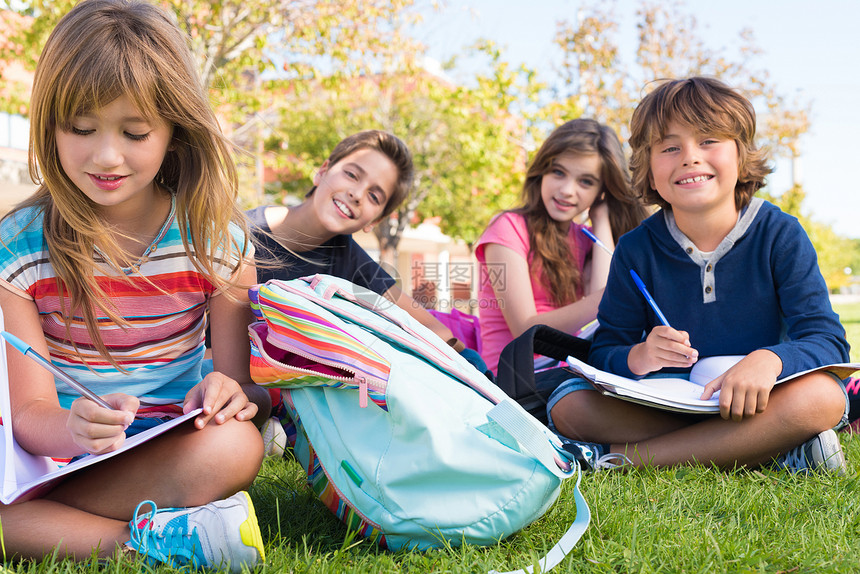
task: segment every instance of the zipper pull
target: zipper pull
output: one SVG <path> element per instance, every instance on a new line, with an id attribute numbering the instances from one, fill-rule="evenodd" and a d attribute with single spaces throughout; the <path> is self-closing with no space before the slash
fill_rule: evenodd
<path id="1" fill-rule="evenodd" d="M 358 377 L 359 387 L 359 404 L 360 408 L 366 408 L 368 405 L 368 386 L 367 381 L 365 377 Z"/>

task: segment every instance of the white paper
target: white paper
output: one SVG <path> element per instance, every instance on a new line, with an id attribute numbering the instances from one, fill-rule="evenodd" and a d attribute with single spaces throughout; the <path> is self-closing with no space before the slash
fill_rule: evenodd
<path id="1" fill-rule="evenodd" d="M 135 447 L 196 416 L 203 410 L 198 409 L 142 432 L 126 440 L 118 450 L 100 455 L 91 455 L 61 467 L 49 457 L 34 455 L 19 446 L 13 435 L 10 416 L 11 408 L 7 368 L 6 345 L 0 341 L 0 413 L 3 423 L 0 429 L 3 435 L 0 445 L 0 460 L 3 464 L 1 501 L 5 504 L 22 501 L 37 497 L 64 476 L 117 455 Z M 2 310 L 0 310 L 0 329 L 3 328 Z"/>

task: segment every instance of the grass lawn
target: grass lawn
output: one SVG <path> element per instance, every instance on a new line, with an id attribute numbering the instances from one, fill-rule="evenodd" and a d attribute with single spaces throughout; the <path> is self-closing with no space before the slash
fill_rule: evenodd
<path id="1" fill-rule="evenodd" d="M 586 475 L 580 486 L 592 512 L 592 522 L 582 539 L 554 572 L 575 573 L 635 572 L 640 573 L 836 573 L 860 571 L 860 435 L 840 434 L 850 470 L 844 478 L 828 475 L 799 476 L 767 470 L 723 472 L 701 466 L 629 472 L 605 472 Z M 266 544 L 267 561 L 255 571 L 269 573 L 476 573 L 514 570 L 533 564 L 558 540 L 576 516 L 571 482 L 565 483 L 561 498 L 545 516 L 520 533 L 493 547 L 444 548 L 427 552 L 387 552 L 351 535 L 305 487 L 300 467 L 290 460 L 268 459 L 251 489 Z M 39 564 L 25 563 L 1 567 L 0 572 L 48 574 L 98 572 L 129 574 L 142 570 L 141 565 L 117 562 L 77 564 L 66 561 L 45 561 Z M 860 349 L 860 303 L 837 306 L 853 349 Z M 160 566 L 147 571 L 170 572 L 175 570 Z M 852 350 L 852 361 L 859 358 Z"/>
<path id="2" fill-rule="evenodd" d="M 841 322 L 846 330 L 847 338 L 851 346 L 851 360 L 854 362 L 860 362 L 860 302 L 856 303 L 850 303 L 834 304 L 834 310 L 838 313 Z"/>

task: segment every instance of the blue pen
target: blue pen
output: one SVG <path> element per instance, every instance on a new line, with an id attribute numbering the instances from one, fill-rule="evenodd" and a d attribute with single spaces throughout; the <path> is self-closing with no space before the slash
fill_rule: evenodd
<path id="1" fill-rule="evenodd" d="M 588 229 L 586 227 L 582 227 L 581 230 L 594 244 L 606 251 L 610 256 L 613 255 L 613 251 L 608 248 L 601 240 Z"/>
<path id="2" fill-rule="evenodd" d="M 660 309 L 647 289 L 643 281 L 633 269 L 630 269 L 630 273 L 638 288 L 658 317 L 663 325 L 670 326 L 665 316 Z"/>
<path id="3" fill-rule="evenodd" d="M 19 338 L 5 331 L 0 331 L 0 335 L 8 342 L 19 351 L 26 356 L 32 359 L 78 392 L 83 396 L 110 410 L 114 408 L 89 389 L 68 375 L 35 351 L 27 344 Z"/>

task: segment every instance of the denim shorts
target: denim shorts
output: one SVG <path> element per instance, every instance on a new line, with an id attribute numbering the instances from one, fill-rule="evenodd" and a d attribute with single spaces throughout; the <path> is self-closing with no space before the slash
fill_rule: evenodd
<path id="1" fill-rule="evenodd" d="M 846 380 L 839 379 L 834 373 L 826 372 L 826 373 L 834 378 L 838 383 L 845 397 L 845 408 L 843 416 L 839 423 L 833 429 L 837 431 L 845 427 L 849 424 L 849 418 L 850 404 L 846 384 Z"/>
<path id="2" fill-rule="evenodd" d="M 551 415 L 551 410 L 558 401 L 565 396 L 573 392 L 583 390 L 595 390 L 591 383 L 584 379 L 579 377 L 575 377 L 564 381 L 552 392 L 547 403 L 547 416 L 548 422 L 547 426 L 554 432 L 558 432 L 553 423 Z M 850 405 L 845 381 L 841 380 L 834 373 L 825 372 L 837 381 L 845 397 L 845 408 L 843 416 L 839 423 L 833 428 L 837 431 L 848 425 L 849 421 L 848 417 Z"/>
<path id="3" fill-rule="evenodd" d="M 546 408 L 548 424 L 547 425 L 553 432 L 558 433 L 558 432 L 552 420 L 551 411 L 557 402 L 565 396 L 575 391 L 588 390 L 594 390 L 593 384 L 581 377 L 574 377 L 566 380 L 559 384 L 549 397 Z"/>

